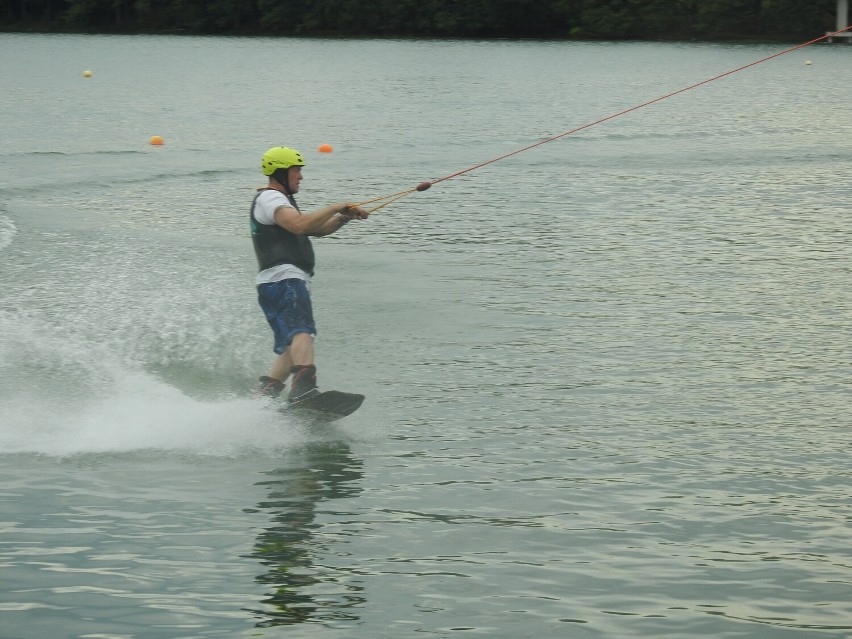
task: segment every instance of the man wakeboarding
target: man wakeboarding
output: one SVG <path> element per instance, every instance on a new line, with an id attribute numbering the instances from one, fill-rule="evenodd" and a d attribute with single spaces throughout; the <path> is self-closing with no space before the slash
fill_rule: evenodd
<path id="1" fill-rule="evenodd" d="M 368 219 L 368 211 L 348 202 L 332 204 L 310 213 L 301 213 L 294 197 L 299 190 L 305 164 L 301 154 L 293 148 L 277 146 L 266 150 L 261 161 L 262 173 L 268 177 L 268 186 L 259 189 L 252 203 L 250 215 L 251 233 L 259 270 L 256 280 L 259 303 L 274 334 L 274 351 L 277 355 L 268 374 L 260 377 L 260 394 L 277 398 L 284 390 L 287 377 L 293 376 L 287 404 L 294 408 L 301 406 L 315 411 L 334 404 L 336 413 L 345 410 L 354 411 L 363 400 L 363 396 L 330 391 L 333 397 L 319 391 L 314 356 L 314 341 L 317 331 L 311 304 L 310 287 L 315 265 L 315 257 L 310 237 L 329 235 L 338 231 L 351 221 Z"/>

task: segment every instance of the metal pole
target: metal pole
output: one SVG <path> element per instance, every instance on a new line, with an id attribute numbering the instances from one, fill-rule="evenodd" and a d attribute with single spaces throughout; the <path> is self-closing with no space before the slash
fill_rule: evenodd
<path id="1" fill-rule="evenodd" d="M 837 30 L 841 30 L 849 26 L 848 17 L 848 0 L 838 0 L 837 5 Z"/>

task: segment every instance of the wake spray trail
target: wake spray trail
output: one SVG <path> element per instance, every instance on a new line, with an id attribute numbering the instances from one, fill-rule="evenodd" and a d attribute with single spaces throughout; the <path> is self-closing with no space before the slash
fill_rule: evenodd
<path id="1" fill-rule="evenodd" d="M 414 192 L 422 192 L 441 182 L 446 181 L 521 153 L 615 119 L 627 114 L 663 101 L 675 96 L 700 87 L 787 54 L 814 44 L 850 30 L 852 25 L 792 47 L 680 89 L 642 103 L 570 130 L 515 150 L 495 158 L 485 161 L 436 179 L 422 182 L 415 187 L 355 204 L 354 206 L 363 206 L 378 202 L 385 202 L 369 210 L 370 214 L 387 206 Z"/>

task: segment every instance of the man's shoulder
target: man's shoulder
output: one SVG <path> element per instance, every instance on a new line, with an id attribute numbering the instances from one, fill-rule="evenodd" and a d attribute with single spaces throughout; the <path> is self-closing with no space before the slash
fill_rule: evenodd
<path id="1" fill-rule="evenodd" d="M 260 223 L 270 225 L 275 224 L 274 218 L 274 214 L 276 210 L 283 207 L 292 208 L 297 210 L 284 194 L 279 191 L 272 189 L 268 189 L 260 192 L 257 196 L 255 207 L 255 217 Z"/>
<path id="2" fill-rule="evenodd" d="M 273 204 L 277 207 L 282 206 L 294 207 L 288 199 L 282 192 L 274 189 L 260 189 L 257 197 L 258 202 L 262 202 L 265 204 Z"/>

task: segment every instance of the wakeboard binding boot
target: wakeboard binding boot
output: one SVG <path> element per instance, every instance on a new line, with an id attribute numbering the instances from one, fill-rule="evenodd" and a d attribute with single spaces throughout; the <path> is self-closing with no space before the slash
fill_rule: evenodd
<path id="1" fill-rule="evenodd" d="M 293 366 L 291 370 L 291 374 L 293 378 L 290 392 L 288 398 L 288 402 L 292 405 L 297 404 L 320 394 L 317 384 L 316 367 L 313 365 L 305 366 Z"/>

